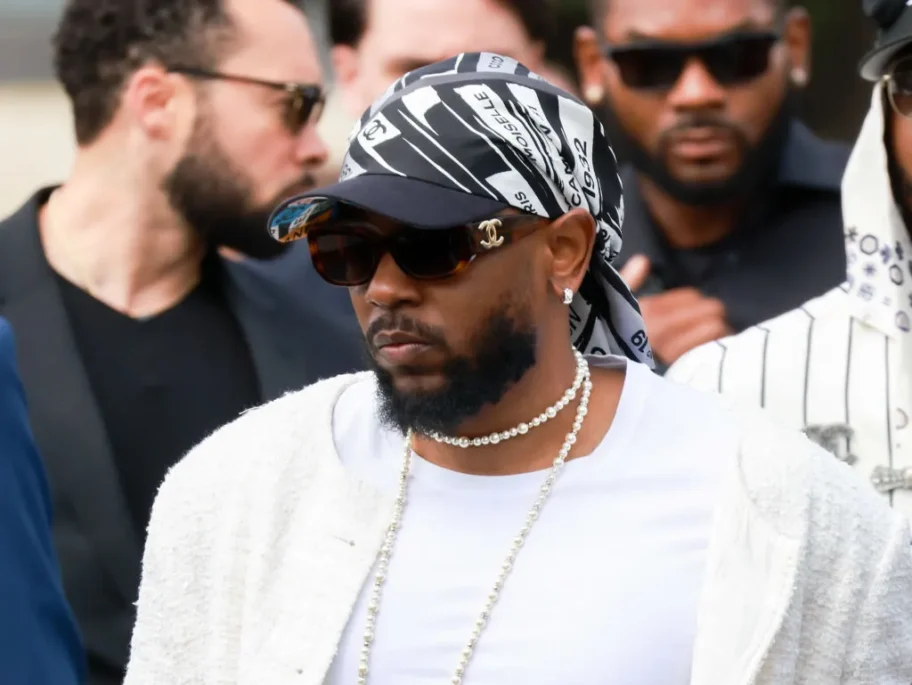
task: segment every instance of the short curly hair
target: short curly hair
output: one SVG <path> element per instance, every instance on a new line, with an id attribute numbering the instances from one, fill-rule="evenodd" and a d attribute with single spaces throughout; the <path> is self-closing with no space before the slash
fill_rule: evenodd
<path id="1" fill-rule="evenodd" d="M 71 100 L 77 144 L 85 145 L 94 141 L 109 124 L 118 108 L 123 87 L 132 73 L 146 63 L 213 68 L 235 36 L 234 25 L 223 0 L 68 0 L 53 38 L 54 64 L 57 77 Z"/>

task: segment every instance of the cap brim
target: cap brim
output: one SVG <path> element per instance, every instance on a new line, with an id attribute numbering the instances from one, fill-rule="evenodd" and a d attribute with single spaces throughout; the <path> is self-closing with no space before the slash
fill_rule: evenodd
<path id="1" fill-rule="evenodd" d="M 269 229 L 272 237 L 281 242 L 289 242 L 305 236 L 310 225 L 327 220 L 327 215 L 337 203 L 345 203 L 417 228 L 433 230 L 486 220 L 509 207 L 506 203 L 490 198 L 482 197 L 446 188 L 422 180 L 387 174 L 365 174 L 329 186 L 313 190 L 285 201 L 276 209 L 269 221 Z"/>
<path id="2" fill-rule="evenodd" d="M 860 73 L 863 78 L 869 81 L 877 81 L 884 75 L 891 62 L 903 49 L 912 44 L 912 10 L 906 8 L 895 24 L 878 36 L 877 46 L 863 57 L 860 64 Z"/>

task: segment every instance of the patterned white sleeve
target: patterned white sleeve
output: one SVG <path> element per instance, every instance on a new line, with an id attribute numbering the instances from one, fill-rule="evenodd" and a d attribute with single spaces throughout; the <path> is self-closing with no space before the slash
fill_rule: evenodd
<path id="1" fill-rule="evenodd" d="M 719 392 L 722 367 L 726 349 L 725 344 L 719 340 L 699 346 L 691 350 L 681 357 L 666 371 L 665 378 L 703 391 L 714 392 Z"/>

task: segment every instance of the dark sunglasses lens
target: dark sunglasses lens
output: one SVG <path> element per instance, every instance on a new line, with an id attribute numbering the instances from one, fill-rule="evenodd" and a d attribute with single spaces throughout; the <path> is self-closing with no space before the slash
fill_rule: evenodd
<path id="1" fill-rule="evenodd" d="M 772 35 L 734 38 L 702 50 L 699 56 L 713 77 L 720 85 L 727 86 L 743 84 L 756 79 L 768 70 L 770 51 L 776 40 Z"/>
<path id="2" fill-rule="evenodd" d="M 613 52 L 612 58 L 618 68 L 622 80 L 627 87 L 638 89 L 669 89 L 673 87 L 680 76 L 687 58 L 685 51 L 674 48 L 632 48 Z"/>
<path id="3" fill-rule="evenodd" d="M 710 44 L 687 46 L 638 47 L 614 51 L 611 56 L 617 65 L 623 82 L 630 88 L 668 90 L 675 86 L 689 60 L 696 58 L 702 62 L 713 77 L 720 85 L 727 86 L 746 83 L 765 73 L 768 67 L 770 51 L 777 39 L 772 33 L 763 35 L 731 36 Z"/>
<path id="4" fill-rule="evenodd" d="M 322 94 L 316 88 L 294 93 L 287 99 L 285 107 L 285 125 L 292 133 L 299 133 L 311 120 L 318 121 L 322 113 Z"/>
<path id="5" fill-rule="evenodd" d="M 893 106 L 897 112 L 904 117 L 908 117 L 912 116 L 912 60 L 903 60 L 896 65 L 892 73 L 888 83 L 889 93 Z"/>
<path id="6" fill-rule="evenodd" d="M 378 242 L 348 230 L 343 226 L 334 226 L 333 230 L 320 230 L 308 234 L 308 242 L 314 268 L 323 279 L 332 284 L 350 287 L 365 284 L 373 277 L 382 247 Z"/>
<path id="7" fill-rule="evenodd" d="M 438 230 L 404 229 L 394 240 L 392 256 L 402 271 L 413 278 L 422 279 L 431 279 L 444 278 L 454 274 L 466 266 L 474 255 L 468 229 L 454 228 Z"/>

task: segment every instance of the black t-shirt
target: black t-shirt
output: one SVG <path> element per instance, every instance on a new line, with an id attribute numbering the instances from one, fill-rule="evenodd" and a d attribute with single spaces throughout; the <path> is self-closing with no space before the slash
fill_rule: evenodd
<path id="1" fill-rule="evenodd" d="M 222 295 L 217 268 L 205 268 L 202 282 L 177 305 L 153 317 L 138 320 L 117 312 L 61 277 L 57 278 L 74 336 L 111 443 L 127 504 L 138 534 L 144 538 L 154 497 L 168 469 L 199 441 L 260 401 L 259 385 L 253 362 L 242 331 Z"/>

